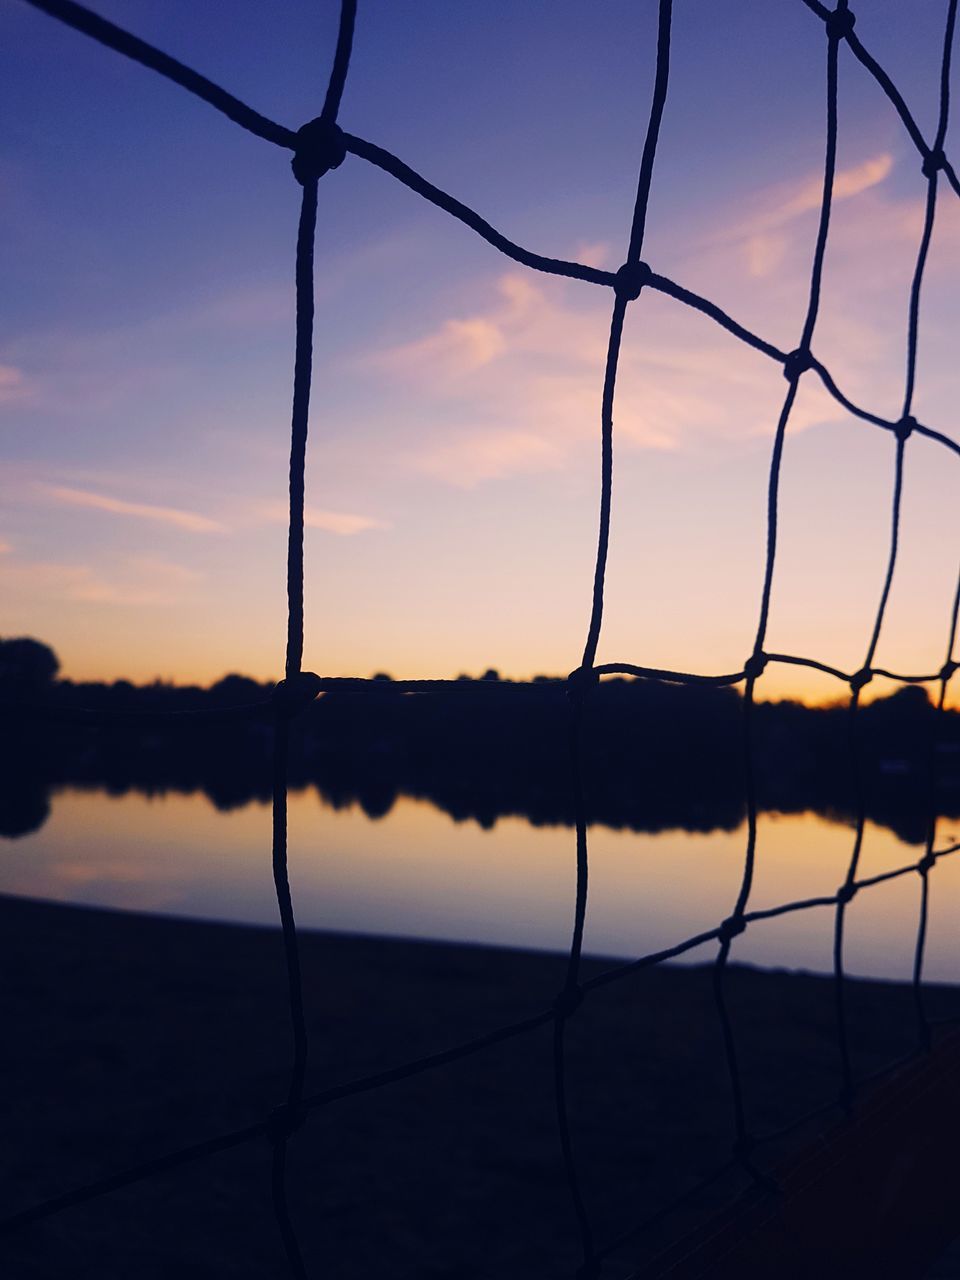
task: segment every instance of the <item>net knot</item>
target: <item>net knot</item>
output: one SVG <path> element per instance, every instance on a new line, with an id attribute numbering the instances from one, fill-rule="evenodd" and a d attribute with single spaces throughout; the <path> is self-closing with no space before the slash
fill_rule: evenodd
<path id="1" fill-rule="evenodd" d="M 924 158 L 921 166 L 923 175 L 929 179 L 933 178 L 938 171 L 943 170 L 946 166 L 946 157 L 942 147 L 929 150 Z"/>
<path id="2" fill-rule="evenodd" d="M 266 1134 L 269 1141 L 272 1145 L 285 1141 L 289 1137 L 305 1123 L 307 1112 L 302 1105 L 294 1106 L 284 1104 L 273 1109 L 268 1115 L 266 1125 Z"/>
<path id="3" fill-rule="evenodd" d="M 894 428 L 897 440 L 903 444 L 907 441 L 917 425 L 916 419 L 909 415 L 905 415 L 896 423 Z"/>
<path id="4" fill-rule="evenodd" d="M 749 1157 L 756 1147 L 756 1140 L 750 1133 L 742 1133 L 733 1144 L 733 1153 L 737 1159 L 744 1160 Z"/>
<path id="5" fill-rule="evenodd" d="M 828 14 L 825 21 L 828 35 L 839 40 L 843 40 L 851 35 L 855 26 L 856 20 L 855 14 L 847 8 L 838 8 Z"/>
<path id="6" fill-rule="evenodd" d="M 849 683 L 852 691 L 856 693 L 873 680 L 873 673 L 869 668 L 865 667 L 854 673 L 850 678 Z"/>
<path id="7" fill-rule="evenodd" d="M 846 1083 L 841 1089 L 838 1099 L 839 1105 L 848 1116 L 854 1111 L 855 1093 L 853 1086 Z"/>
<path id="8" fill-rule="evenodd" d="M 583 1000 L 583 991 L 578 983 L 574 982 L 564 987 L 554 1001 L 553 1008 L 557 1016 L 565 1019 L 571 1016 L 579 1007 Z"/>
<path id="9" fill-rule="evenodd" d="M 927 854 L 921 859 L 917 865 L 917 870 L 921 876 L 926 876 L 933 868 L 936 864 L 936 857 L 932 854 Z"/>
<path id="10" fill-rule="evenodd" d="M 586 692 L 599 684 L 599 674 L 594 666 L 585 667 L 581 666 L 570 672 L 566 679 L 567 692 L 574 696 L 581 696 Z"/>
<path id="11" fill-rule="evenodd" d="M 337 125 L 321 116 L 307 123 L 297 131 L 295 152 L 291 164 L 295 178 L 304 187 L 308 182 L 317 180 L 342 163 L 347 153 L 344 135 Z"/>
<path id="12" fill-rule="evenodd" d="M 744 674 L 749 680 L 754 680 L 760 677 L 765 670 L 769 660 L 767 655 L 761 651 L 753 653 L 744 664 Z"/>
<path id="13" fill-rule="evenodd" d="M 644 286 L 648 284 L 652 274 L 650 267 L 644 262 L 626 262 L 615 272 L 614 283 L 614 289 L 617 297 L 627 301 L 632 301 L 638 299 Z"/>
<path id="14" fill-rule="evenodd" d="M 811 351 L 807 348 L 799 348 L 789 353 L 785 358 L 783 371 L 785 378 L 791 382 L 799 380 L 800 376 L 813 367 L 813 359 Z"/>
<path id="15" fill-rule="evenodd" d="M 856 895 L 859 887 L 855 882 L 846 882 L 838 890 L 836 894 L 836 900 L 839 905 L 846 905 L 851 902 Z"/>
<path id="16" fill-rule="evenodd" d="M 943 666 L 939 674 L 941 680 L 947 681 L 950 680 L 960 667 L 957 661 L 950 659 Z"/>
<path id="17" fill-rule="evenodd" d="M 277 683 L 272 692 L 274 706 L 279 713 L 287 717 L 293 717 L 303 710 L 315 700 L 321 689 L 321 679 L 313 672 L 300 672 Z"/>
<path id="18" fill-rule="evenodd" d="M 718 940 L 723 944 L 728 943 L 735 937 L 743 933 L 747 926 L 746 921 L 742 915 L 734 915 L 725 919 L 719 927 L 718 934 Z"/>

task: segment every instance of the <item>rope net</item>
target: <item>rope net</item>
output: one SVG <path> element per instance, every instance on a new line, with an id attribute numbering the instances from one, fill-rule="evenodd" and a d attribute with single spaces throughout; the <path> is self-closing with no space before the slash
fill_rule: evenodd
<path id="1" fill-rule="evenodd" d="M 960 578 L 947 615 L 945 656 L 941 670 L 926 674 L 895 673 L 874 665 L 897 562 L 905 456 L 910 439 L 918 434 L 959 455 L 959 443 L 913 416 L 921 293 L 942 179 L 960 197 L 960 181 L 945 149 L 949 111 L 951 54 L 958 0 L 948 0 L 940 66 L 939 115 L 934 139 L 925 137 L 896 86 L 857 35 L 855 15 L 845 0 L 830 10 L 816 0 L 801 1 L 824 26 L 826 122 L 822 196 L 806 306 L 794 350 L 784 351 L 737 322 L 715 303 L 655 271 L 643 256 L 647 212 L 670 77 L 672 0 L 659 0 L 655 80 L 624 264 L 615 272 L 541 255 L 513 242 L 474 211 L 382 148 L 339 127 L 338 112 L 349 68 L 357 0 L 342 0 L 336 51 L 320 116 L 294 131 L 268 119 L 209 79 L 72 0 L 25 0 L 34 7 L 182 87 L 258 138 L 291 152 L 293 174 L 302 191 L 295 260 L 296 328 L 289 484 L 286 672 L 269 703 L 177 714 L 184 718 L 269 716 L 274 726 L 272 861 L 286 963 L 292 1043 L 288 1089 L 281 1104 L 255 1124 L 212 1136 L 45 1200 L 2 1220 L 0 1229 L 9 1232 L 143 1180 L 266 1136 L 272 1148 L 272 1201 L 291 1275 L 308 1275 L 287 1203 L 287 1149 L 290 1135 L 323 1107 L 444 1066 L 549 1024 L 553 1027 L 553 1076 L 560 1147 L 582 1251 L 578 1277 L 596 1276 L 608 1254 L 737 1167 L 763 1189 L 773 1182 L 757 1161 L 758 1149 L 838 1106 L 849 1114 L 865 1081 L 854 1079 L 845 1004 L 844 931 L 847 913 L 859 891 L 899 877 L 919 876 L 920 898 L 912 978 L 918 1051 L 930 1048 L 933 1029 L 924 1004 L 923 969 L 932 873 L 940 860 L 960 851 L 960 844 L 937 848 L 935 733 L 927 750 L 928 814 L 923 856 L 917 861 L 871 877 L 858 876 L 866 809 L 860 774 L 858 713 L 863 689 L 875 678 L 933 687 L 939 723 L 958 662 L 954 655 L 960 605 Z M 582 658 L 566 680 L 576 824 L 576 897 L 565 979 L 552 1005 L 467 1041 L 313 1093 L 307 1092 L 308 1050 L 295 919 L 287 868 L 287 762 L 290 721 L 324 691 L 381 692 L 378 681 L 317 675 L 303 670 L 303 582 L 304 474 L 313 351 L 314 263 L 318 186 L 349 155 L 374 165 L 484 239 L 501 254 L 528 268 L 610 290 L 612 306 L 601 398 L 600 519 L 592 598 Z M 650 289 L 706 316 L 741 342 L 780 365 L 787 384 L 775 432 L 768 477 L 765 565 L 753 648 L 739 671 L 720 674 L 678 671 L 622 662 L 598 663 L 612 502 L 615 391 L 626 310 Z M 714 928 L 581 980 L 581 957 L 588 896 L 588 831 L 583 782 L 583 709 L 605 674 L 691 685 L 742 686 L 747 832 L 741 880 L 729 915 Z M 582 1191 L 567 1106 L 565 1032 L 590 992 L 715 941 L 713 988 L 730 1085 L 733 1130 L 730 1158 L 684 1195 L 613 1239 L 598 1241 Z M 891 436 L 893 491 L 886 572 L 860 669 L 848 673 L 810 657 L 765 650 L 777 549 L 779 489 L 784 442 L 801 379 L 811 374 L 848 413 Z M 813 350 L 836 171 L 840 46 L 872 76 L 894 109 L 919 156 L 927 197 L 908 303 L 908 331 L 903 399 L 896 417 L 886 417 L 851 400 Z M 845 879 L 835 892 L 758 911 L 749 907 L 758 847 L 753 718 L 757 681 L 771 663 L 810 668 L 849 688 L 848 747 L 856 783 L 855 832 Z M 839 1094 L 775 1134 L 750 1131 L 734 1028 L 726 998 L 726 972 L 736 939 L 757 921 L 823 908 L 834 912 L 833 955 Z M 440 680 L 392 680 L 392 691 L 460 697 L 541 695 L 537 687 Z M 90 722 L 151 719 L 152 714 L 40 708 L 37 713 Z"/>

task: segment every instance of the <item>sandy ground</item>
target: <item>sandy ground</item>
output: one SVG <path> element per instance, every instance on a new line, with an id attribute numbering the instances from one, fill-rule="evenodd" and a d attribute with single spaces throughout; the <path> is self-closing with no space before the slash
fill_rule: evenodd
<path id="1" fill-rule="evenodd" d="M 290 1046 L 280 938 L 274 930 L 170 920 L 0 898 L 1 1005 L 4 1040 L 0 1069 L 2 1212 L 8 1212 L 196 1139 L 259 1120 L 283 1097 Z M 562 1169 L 553 1106 L 549 1026 L 474 1057 L 318 1111 L 290 1145 L 291 1204 L 311 1276 L 355 1280 L 461 1280 L 571 1277 L 577 1264 L 577 1240 Z M 674 966 L 641 973 L 590 996 L 568 1026 L 571 1117 L 584 1188 L 600 1241 L 612 1237 L 691 1185 L 730 1153 L 730 1103 L 708 968 Z M 301 941 L 312 1060 L 307 1088 L 318 1089 L 441 1047 L 547 1006 L 562 982 L 564 958 L 541 953 L 307 933 Z M 159 1176 L 0 1239 L 0 1274 L 12 1277 L 284 1277 L 287 1273 L 270 1205 L 268 1144 L 259 1140 L 174 1173 Z M 837 1094 L 837 1063 L 831 983 L 826 978 L 733 966 L 729 974 L 730 1005 L 740 1042 L 751 1126 L 762 1133 Z M 896 984 L 857 981 L 850 988 L 851 1025 L 858 1069 L 865 1073 L 912 1047 L 911 993 Z M 744 1185 L 735 1177 L 610 1257 L 603 1277 L 621 1277 Z M 960 988 L 933 988 L 929 1004 L 933 1014 L 960 1013 Z M 589 960 L 586 976 L 609 963 Z M 945 1262 L 935 1275 L 960 1275 Z"/>

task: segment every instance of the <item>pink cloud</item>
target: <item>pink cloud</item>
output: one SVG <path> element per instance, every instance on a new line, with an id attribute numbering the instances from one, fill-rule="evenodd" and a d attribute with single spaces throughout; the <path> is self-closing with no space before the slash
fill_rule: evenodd
<path id="1" fill-rule="evenodd" d="M 196 513 L 169 507 L 130 501 L 67 486 L 40 485 L 40 489 L 47 498 L 58 504 L 82 507 L 101 511 L 112 514 L 163 523 L 192 532 L 200 533 L 223 532 L 225 527 L 216 521 Z"/>
<path id="2" fill-rule="evenodd" d="M 779 185 L 770 191 L 757 193 L 751 200 L 751 204 L 759 210 L 729 234 L 755 234 L 780 227 L 807 213 L 820 209 L 823 179 L 820 173 L 797 182 Z M 893 169 L 893 156 L 885 152 L 868 159 L 859 164 L 836 172 L 833 187 L 833 201 L 837 202 L 855 197 L 885 181 Z"/>
<path id="3" fill-rule="evenodd" d="M 369 530 L 383 530 L 390 527 L 387 523 L 371 517 L 350 513 L 328 511 L 309 507 L 305 511 L 304 519 L 305 527 L 319 529 L 340 536 L 352 536 Z"/>
<path id="4" fill-rule="evenodd" d="M 0 364 L 0 405 L 5 405 L 22 403 L 31 398 L 32 392 L 21 369 L 15 366 L 6 364 Z"/>
<path id="5" fill-rule="evenodd" d="M 474 316 L 463 319 L 452 319 L 445 321 L 440 329 L 418 341 L 395 347 L 383 356 L 385 366 L 397 369 L 428 370 L 433 366 L 440 375 L 452 375 L 472 371 L 486 366 L 505 350 L 506 342 L 502 329 L 492 317 Z"/>
<path id="6" fill-rule="evenodd" d="M 171 605 L 179 602 L 185 589 L 200 581 L 203 575 L 193 569 L 154 557 L 128 557 L 103 569 L 89 564 L 51 561 L 0 561 L 0 581 L 6 590 L 33 598 L 49 598 L 80 603 L 137 606 Z"/>
<path id="7" fill-rule="evenodd" d="M 612 249 L 609 243 L 602 241 L 585 241 L 578 244 L 572 256 L 574 260 L 599 269 L 609 269 L 613 261 L 612 256 Z"/>
<path id="8" fill-rule="evenodd" d="M 371 362 L 382 376 L 399 377 L 429 406 L 442 428 L 424 433 L 408 456 L 415 469 L 462 488 L 513 475 L 545 472 L 584 462 L 597 440 L 610 302 L 608 294 L 559 280 L 533 281 L 525 274 L 509 272 L 500 277 L 487 305 L 457 319 L 458 333 L 496 333 L 485 359 L 468 360 L 449 343 L 451 321 L 444 321 L 412 343 L 376 355 Z M 778 367 L 747 351 L 708 321 L 652 293 L 629 319 L 622 348 L 615 420 L 618 443 L 630 449 L 673 450 L 707 437 L 742 438 L 771 430 L 783 384 Z M 835 417 L 834 405 L 822 398 L 814 404 Z"/>
<path id="9" fill-rule="evenodd" d="M 585 465 L 596 445 L 610 305 L 607 291 L 511 269 L 490 286 L 471 285 L 468 303 L 451 316 L 439 316 L 411 341 L 359 359 L 365 370 L 402 385 L 384 389 L 402 415 L 405 395 L 417 414 L 417 440 L 404 452 L 403 464 L 461 488 L 507 477 Z M 778 364 L 746 348 L 707 319 L 650 290 L 627 315 L 614 416 L 617 448 L 693 451 L 772 435 L 785 389 Z M 900 390 L 906 295 L 922 224 L 923 192 L 905 199 L 893 196 L 887 183 L 895 161 L 884 151 L 838 171 L 821 315 L 813 345 L 853 398 L 883 414 L 894 415 Z M 704 239 L 689 242 L 677 270 L 680 282 L 716 300 L 752 328 L 785 349 L 796 340 L 806 303 L 821 178 L 817 175 L 749 194 L 742 207 L 711 215 L 714 227 Z M 839 421 L 847 414 L 811 377 L 791 417 L 791 433 Z M 951 203 L 941 200 L 933 253 L 955 259 L 960 248 L 960 225 Z M 936 328 L 929 304 L 922 320 L 928 338 Z M 935 273 L 930 271 L 924 299 L 932 299 Z"/>
<path id="10" fill-rule="evenodd" d="M 470 488 L 482 481 L 523 473 L 537 473 L 562 466 L 564 450 L 534 433 L 493 428 L 459 433 L 456 440 L 422 454 L 419 460 L 419 469 L 459 487 Z"/>
<path id="11" fill-rule="evenodd" d="M 822 196 L 822 174 L 815 175 L 751 194 L 749 213 L 736 215 L 727 227 L 712 235 L 708 242 L 716 245 L 739 244 L 747 274 L 754 279 L 769 278 L 783 268 L 793 239 L 788 226 L 804 216 L 819 211 Z M 859 196 L 881 185 L 892 172 L 894 162 L 891 154 L 884 152 L 836 173 L 833 188 L 833 204 Z"/>
<path id="12" fill-rule="evenodd" d="M 385 530 L 391 527 L 388 523 L 373 517 L 355 513 L 333 511 L 307 506 L 304 512 L 304 527 L 322 530 L 343 537 L 347 537 L 374 530 Z M 260 508 L 261 517 L 271 522 L 286 523 L 288 519 L 288 507 L 282 503 L 269 503 Z"/>
<path id="13" fill-rule="evenodd" d="M 525 273 L 509 272 L 500 277 L 497 283 L 498 301 L 483 311 L 443 320 L 437 328 L 421 337 L 363 358 L 362 363 L 392 374 L 418 379 L 425 377 L 455 381 L 484 368 L 505 354 L 523 321 L 542 306 L 543 294 Z"/>

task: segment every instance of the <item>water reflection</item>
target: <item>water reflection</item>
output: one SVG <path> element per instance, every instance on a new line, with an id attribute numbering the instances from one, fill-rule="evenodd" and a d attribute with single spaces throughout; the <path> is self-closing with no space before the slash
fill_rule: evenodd
<path id="1" fill-rule="evenodd" d="M 358 804 L 335 809 L 311 788 L 290 794 L 290 866 L 299 924 L 309 927 L 560 949 L 568 945 L 574 892 L 573 836 L 568 827 L 532 825 L 522 818 L 501 818 L 488 830 L 473 821 L 457 822 L 427 802 L 400 796 L 383 819 L 373 821 Z M 272 925 L 277 919 L 270 870 L 270 809 L 255 801 L 224 814 L 202 794 L 123 795 L 68 789 L 55 794 L 49 819 L 39 832 L 0 845 L 0 891 L 76 903 Z M 628 956 L 663 947 L 716 924 L 731 909 L 742 867 L 744 831 L 635 833 L 597 826 L 591 832 L 591 875 L 586 947 L 596 954 Z M 761 817 L 753 907 L 834 892 L 844 877 L 853 835 L 846 825 L 810 814 Z M 912 875 L 863 891 L 848 912 L 847 966 L 852 973 L 904 979 L 909 977 L 920 890 L 919 877 Z M 734 945 L 735 958 L 765 965 L 828 971 L 833 913 L 825 907 L 754 925 Z M 940 862 L 933 874 L 927 972 L 929 979 L 954 980 L 960 971 L 960 941 L 950 923 L 960 892 L 960 856 Z M 919 849 L 901 841 L 887 828 L 867 823 L 860 874 L 868 876 L 917 860 Z M 694 962 L 713 956 L 711 945 L 689 955 Z"/>
<path id="2" fill-rule="evenodd" d="M 371 818 L 388 815 L 399 795 L 427 800 L 456 819 L 490 825 L 514 815 L 538 824 L 570 824 L 574 817 L 569 731 L 571 710 L 562 682 L 456 681 L 456 696 L 403 693 L 384 679 L 375 694 L 327 693 L 292 722 L 287 776 L 293 788 L 316 787 L 334 806 L 359 803 Z M 47 791 L 71 787 L 101 788 L 109 792 L 203 792 L 224 811 L 270 797 L 273 743 L 269 711 L 230 714 L 230 706 L 269 705 L 268 689 L 234 676 L 207 690 L 161 686 L 77 686 L 61 681 L 47 691 L 51 716 L 13 715 L 11 732 L 0 741 L 0 834 L 17 837 L 43 823 Z M 753 776 L 757 806 L 764 811 L 799 814 L 809 811 L 852 818 L 861 796 L 865 814 L 909 842 L 924 841 L 932 811 L 960 816 L 960 713 L 938 714 L 921 688 L 907 687 L 861 708 L 854 723 L 844 705 L 814 709 L 791 703 L 757 703 L 751 732 Z M 734 690 L 614 680 L 602 682 L 584 703 L 582 727 L 582 783 L 590 822 L 640 832 L 736 830 L 745 815 L 742 699 Z M 851 745 L 856 745 L 857 771 L 852 768 Z"/>

